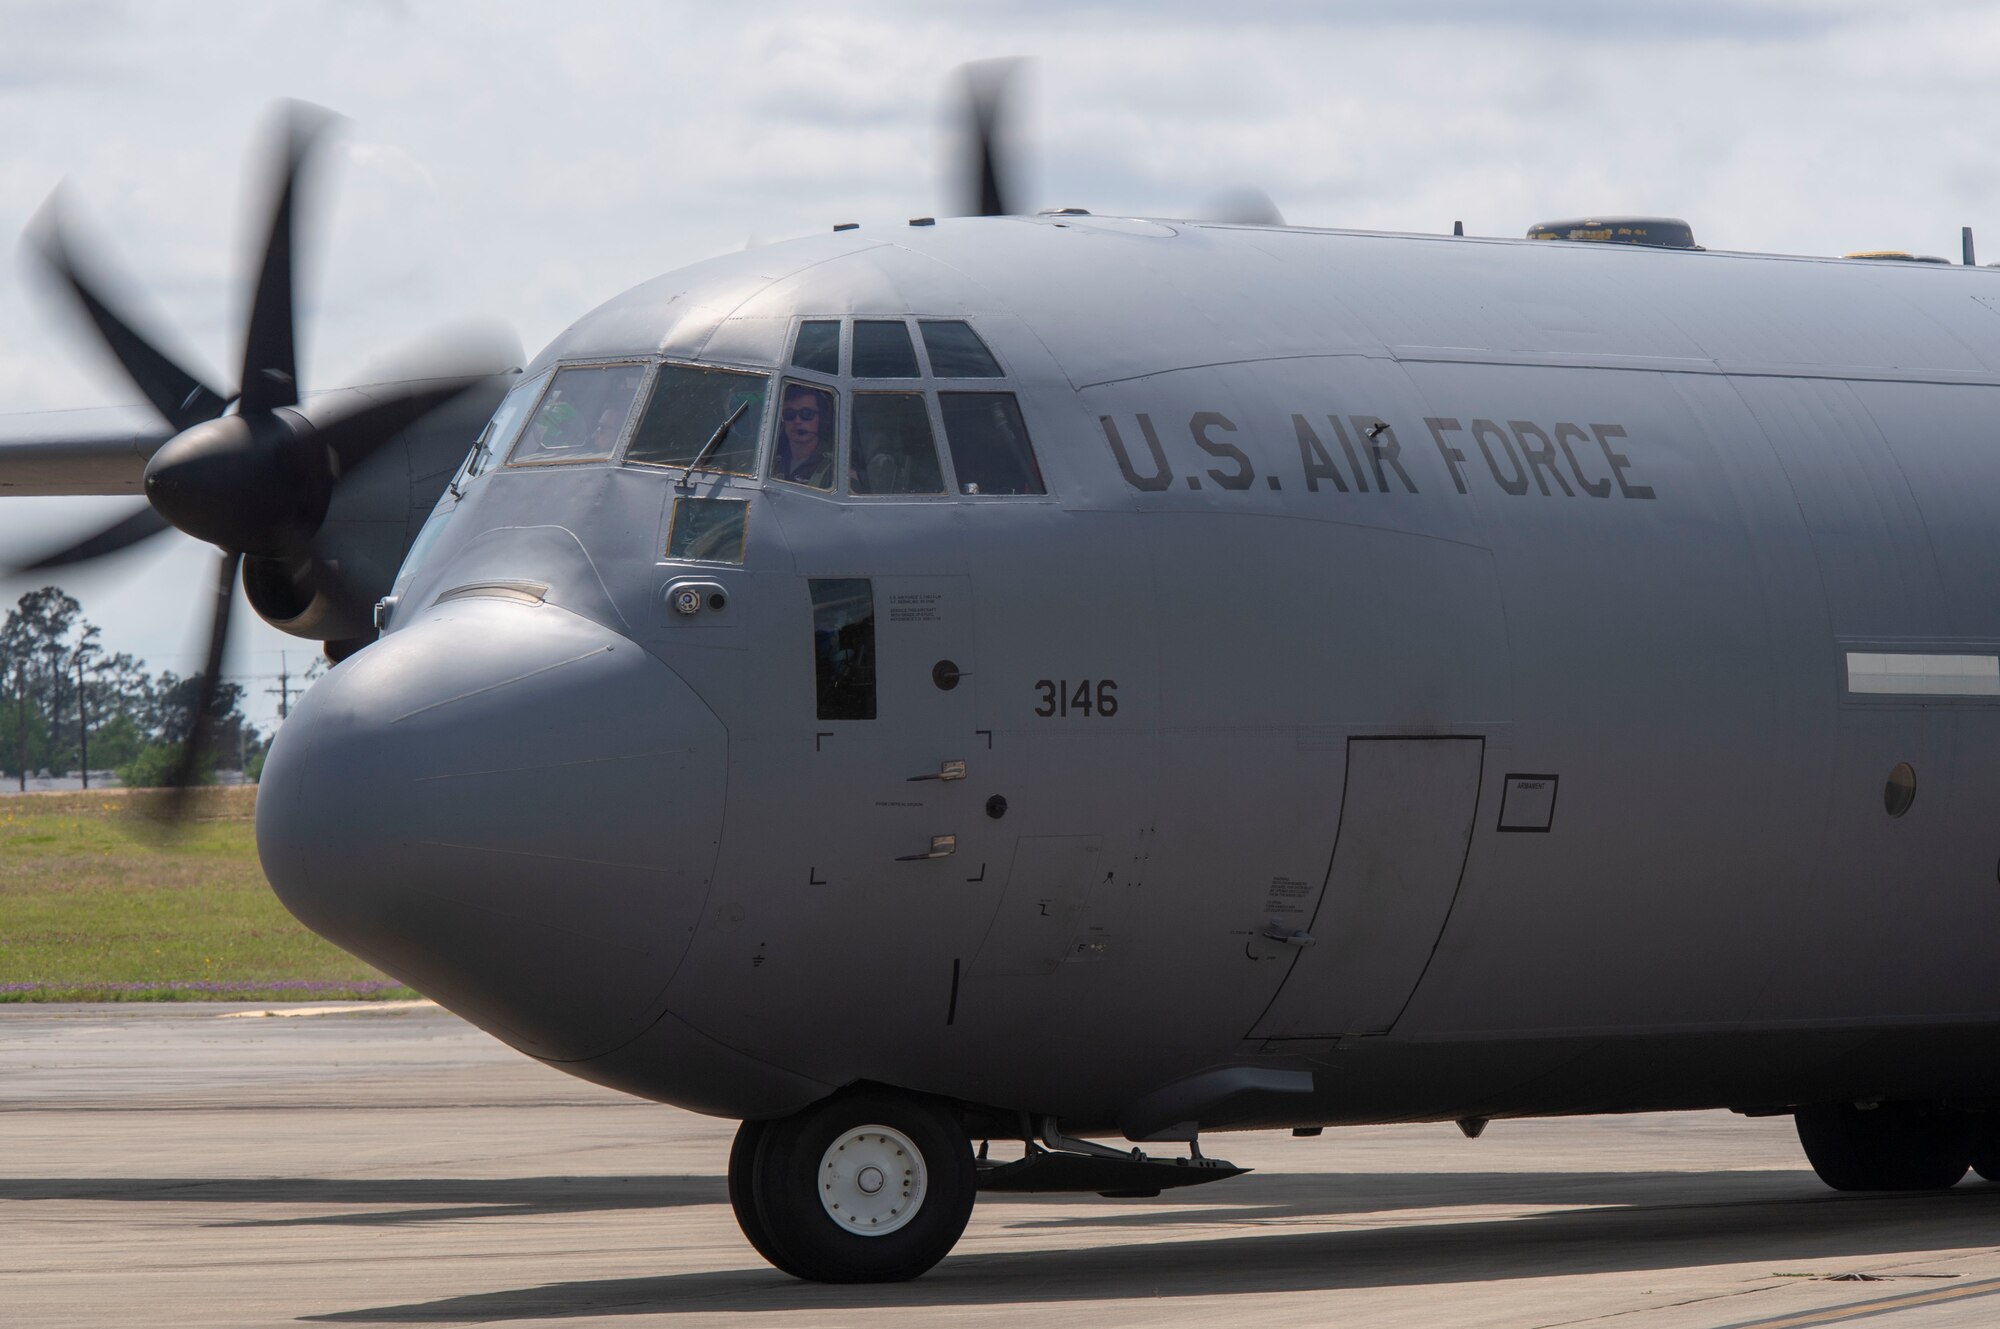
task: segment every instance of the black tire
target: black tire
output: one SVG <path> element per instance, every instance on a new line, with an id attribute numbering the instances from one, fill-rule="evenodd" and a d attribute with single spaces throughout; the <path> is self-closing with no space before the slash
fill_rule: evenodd
<path id="1" fill-rule="evenodd" d="M 829 1283 L 895 1282 L 916 1278 L 948 1254 L 966 1227 L 977 1189 L 971 1144 L 954 1112 L 935 1100 L 881 1090 L 856 1090 L 835 1096 L 788 1118 L 767 1123 L 757 1144 L 751 1186 L 772 1263 L 798 1278 Z M 869 1159 L 851 1175 L 842 1175 L 845 1159 Z M 833 1212 L 843 1194 L 851 1200 L 839 1221 Z"/>
<path id="2" fill-rule="evenodd" d="M 1897 1103 L 1863 1110 L 1846 1103 L 1798 1108 L 1794 1124 L 1809 1162 L 1825 1185 L 1840 1191 L 1918 1191 L 1950 1188 L 1966 1174 L 1973 1152 L 1971 1122 L 1967 1115 L 1920 1103 Z"/>
<path id="3" fill-rule="evenodd" d="M 732 1144 L 728 1162 L 727 1183 L 729 1200 L 742 1233 L 760 1256 L 783 1272 L 798 1277 L 802 1276 L 786 1265 L 770 1238 L 768 1230 L 757 1208 L 753 1182 L 756 1153 L 769 1123 L 747 1120 L 741 1124 Z"/>

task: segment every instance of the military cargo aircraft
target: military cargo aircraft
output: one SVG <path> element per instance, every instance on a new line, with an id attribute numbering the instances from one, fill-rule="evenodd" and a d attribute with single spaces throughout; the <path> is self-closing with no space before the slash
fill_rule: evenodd
<path id="1" fill-rule="evenodd" d="M 213 666 L 238 575 L 259 614 L 345 657 L 299 704 L 268 757 L 256 829 L 271 884 L 306 925 L 552 1067 L 641 1096 L 744 1122 L 727 1165 L 731 1200 L 748 1239 L 779 1269 L 816 1281 L 909 1279 L 950 1251 L 981 1188 L 1144 1194 L 1233 1175 L 1198 1144 L 1215 1131 L 1408 1122 L 1703 1108 L 1792 1115 L 1812 1167 L 1837 1189 L 1926 1189 L 1999 1173 L 2000 699 L 2000 273 L 1965 267 L 1699 251 L 1688 244 L 1513 240 L 1016 210 L 986 148 L 975 214 L 769 244 L 673 272 L 590 311 L 525 366 L 300 397 L 291 349 L 290 208 L 310 125 L 287 148 L 237 396 L 198 383 L 133 331 L 52 221 L 39 242 L 165 423 L 158 433 L 0 451 L 12 492 L 100 492 L 144 483 L 150 507 L 45 563 L 93 555 L 170 524 L 219 546 Z"/>

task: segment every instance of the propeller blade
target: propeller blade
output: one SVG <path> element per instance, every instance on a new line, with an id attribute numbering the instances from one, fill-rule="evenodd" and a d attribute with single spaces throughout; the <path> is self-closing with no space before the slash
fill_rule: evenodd
<path id="1" fill-rule="evenodd" d="M 188 734 L 167 776 L 164 800 L 151 814 L 171 828 L 184 825 L 188 817 L 194 782 L 213 741 L 213 712 L 221 681 L 221 671 L 228 635 L 236 581 L 243 555 L 228 551 L 219 558 L 207 655 Z"/>
<path id="2" fill-rule="evenodd" d="M 18 573 L 37 572 L 92 560 L 122 550 L 169 529 L 171 525 L 151 507 L 147 506 L 87 537 L 68 546 L 41 556 L 19 567 Z"/>
<path id="3" fill-rule="evenodd" d="M 398 384 L 369 389 L 379 400 L 316 427 L 316 438 L 337 460 L 336 475 L 347 475 L 405 429 L 469 391 L 488 381 L 487 375 L 438 381 Z"/>
<path id="4" fill-rule="evenodd" d="M 296 102 L 287 105 L 282 164 L 273 197 L 271 217 L 252 304 L 244 352 L 240 411 L 247 416 L 298 403 L 294 289 L 294 214 L 300 176 L 307 159 L 332 118 L 321 109 Z"/>
<path id="5" fill-rule="evenodd" d="M 1009 201 L 1009 176 L 998 143 L 1002 103 L 1007 83 L 1022 62 L 1018 59 L 1011 58 L 976 62 L 964 66 L 968 118 L 973 150 L 967 175 L 968 205 L 965 215 L 990 216 L 1015 215 Z"/>
<path id="6" fill-rule="evenodd" d="M 226 400 L 137 332 L 101 293 L 101 284 L 88 278 L 62 225 L 63 199 L 59 188 L 42 207 L 29 228 L 29 244 L 82 308 L 127 376 L 175 431 L 220 415 Z"/>

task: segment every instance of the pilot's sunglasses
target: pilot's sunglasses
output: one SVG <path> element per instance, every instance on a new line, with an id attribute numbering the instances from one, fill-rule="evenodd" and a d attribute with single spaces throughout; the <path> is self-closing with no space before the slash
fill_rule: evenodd
<path id="1" fill-rule="evenodd" d="M 795 421 L 810 422 L 816 421 L 820 413 L 818 408 L 806 407 L 786 409 L 782 412 L 782 419 L 787 422 Z"/>

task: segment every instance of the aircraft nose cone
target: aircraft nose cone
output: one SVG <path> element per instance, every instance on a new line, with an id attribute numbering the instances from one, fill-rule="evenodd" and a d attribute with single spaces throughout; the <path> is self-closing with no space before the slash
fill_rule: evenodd
<path id="1" fill-rule="evenodd" d="M 472 596 L 445 603 L 344 663 L 311 687 L 282 728 L 265 766 L 258 804 L 257 839 L 265 873 L 287 907 L 308 927 L 534 1056 L 560 1061 L 591 1057 L 629 1040 L 649 1024 L 697 923 L 718 849 L 727 761 L 725 728 L 676 675 L 628 639 L 555 606 Z"/>

